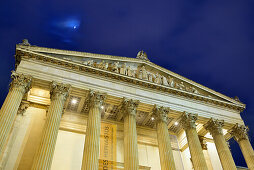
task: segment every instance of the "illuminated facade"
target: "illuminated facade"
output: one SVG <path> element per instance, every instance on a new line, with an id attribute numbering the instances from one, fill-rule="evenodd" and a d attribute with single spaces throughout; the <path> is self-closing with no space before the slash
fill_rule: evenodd
<path id="1" fill-rule="evenodd" d="M 16 69 L 11 73 L 12 80 L 9 91 L 0 112 L 0 168 L 8 170 L 16 169 L 23 170 L 49 170 L 91 170 L 106 169 L 145 170 L 208 170 L 237 169 L 226 141 L 234 137 L 239 144 L 249 169 L 254 169 L 254 152 L 247 135 L 248 129 L 241 118 L 240 113 L 245 109 L 245 105 L 236 98 L 231 98 L 210 89 L 159 66 L 149 61 L 145 52 L 140 51 L 136 58 L 131 58 L 45 48 L 30 45 L 26 39 L 16 46 Z"/>

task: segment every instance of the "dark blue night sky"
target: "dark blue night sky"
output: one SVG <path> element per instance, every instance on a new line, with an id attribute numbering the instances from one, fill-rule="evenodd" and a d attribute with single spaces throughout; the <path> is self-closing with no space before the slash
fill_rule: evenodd
<path id="1" fill-rule="evenodd" d="M 138 51 L 142 49 L 146 51 L 150 60 L 159 65 L 230 97 L 238 96 L 243 103 L 247 104 L 247 108 L 241 115 L 250 129 L 249 133 L 252 145 L 254 145 L 254 68 L 254 0 L 215 0 L 211 1 L 205 0 L 133 0 L 129 1 L 117 0 L 100 1 L 96 0 L 77 1 L 55 0 L 0 0 L 0 7 L 0 80 L 0 104 L 2 104 L 8 92 L 8 85 L 10 81 L 10 71 L 14 69 L 14 62 L 15 44 L 19 43 L 22 39 L 27 38 L 32 45 L 54 48 L 107 54 L 130 57 L 135 57 Z M 237 166 L 246 166 L 245 162 L 237 143 L 230 139 L 231 149 Z"/>

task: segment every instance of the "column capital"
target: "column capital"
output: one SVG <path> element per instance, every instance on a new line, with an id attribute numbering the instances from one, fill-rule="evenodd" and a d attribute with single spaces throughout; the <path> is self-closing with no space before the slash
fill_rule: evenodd
<path id="1" fill-rule="evenodd" d="M 68 84 L 59 83 L 54 81 L 53 81 L 50 86 L 51 90 L 50 91 L 51 100 L 54 100 L 60 97 L 61 96 L 63 97 L 63 101 L 64 99 L 65 101 L 68 96 L 70 91 L 70 87 L 72 87 Z"/>
<path id="2" fill-rule="evenodd" d="M 106 95 L 108 94 L 104 93 L 98 91 L 90 90 L 88 96 L 89 103 L 90 107 L 96 106 L 96 108 L 97 106 L 100 110 L 102 105 L 103 105 L 106 98 Z"/>
<path id="3" fill-rule="evenodd" d="M 23 92 L 25 93 L 29 91 L 31 87 L 32 76 L 26 75 L 12 71 L 11 77 L 12 81 L 10 84 L 10 89 L 15 88 L 21 88 L 21 90 L 25 90 Z"/>
<path id="4" fill-rule="evenodd" d="M 207 122 L 207 123 L 203 125 L 205 129 L 209 131 L 212 135 L 217 134 L 223 134 L 222 129 L 222 128 L 224 124 L 224 120 L 220 120 L 212 118 Z"/>
<path id="5" fill-rule="evenodd" d="M 123 113 L 123 115 L 124 117 L 129 114 L 136 116 L 136 110 L 138 106 L 139 102 L 139 100 L 136 100 L 123 98 L 123 100 L 122 104 L 121 109 Z"/>
<path id="6" fill-rule="evenodd" d="M 167 123 L 167 115 L 169 111 L 169 108 L 161 106 L 154 105 L 153 112 L 154 116 L 155 114 L 156 120 L 157 122 L 162 121 L 166 123 Z"/>
<path id="7" fill-rule="evenodd" d="M 192 128 L 196 128 L 196 121 L 198 117 L 198 116 L 199 115 L 195 114 L 185 112 L 181 115 L 180 122 L 180 123 L 184 130 L 186 130 Z"/>
<path id="8" fill-rule="evenodd" d="M 249 128 L 247 126 L 241 125 L 240 126 L 237 122 L 233 128 L 229 130 L 229 132 L 234 138 L 238 143 L 239 141 L 248 139 L 248 134 Z"/>

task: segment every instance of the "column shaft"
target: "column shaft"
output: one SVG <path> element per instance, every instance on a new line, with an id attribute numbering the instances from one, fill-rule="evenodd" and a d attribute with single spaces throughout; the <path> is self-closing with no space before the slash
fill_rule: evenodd
<path id="1" fill-rule="evenodd" d="M 224 123 L 224 121 L 214 120 L 216 119 L 210 119 L 208 123 L 203 126 L 212 134 L 214 142 L 216 146 L 217 151 L 222 165 L 223 169 L 228 170 L 237 170 L 237 169 L 230 151 L 223 134 L 222 131 L 222 127 Z"/>
<path id="2" fill-rule="evenodd" d="M 193 165 L 195 170 L 208 170 L 205 158 L 203 152 L 198 135 L 196 129 L 196 125 L 195 123 L 197 119 L 197 114 L 185 113 L 185 111 L 181 117 L 180 125 L 181 124 L 185 131 L 187 139 L 190 152 Z"/>
<path id="3" fill-rule="evenodd" d="M 248 167 L 250 170 L 254 170 L 254 152 L 249 140 L 248 139 L 245 139 L 241 140 L 238 142 L 244 157 Z"/>
<path id="4" fill-rule="evenodd" d="M 216 135 L 212 135 L 215 143 L 218 154 L 222 164 L 223 169 L 228 170 L 226 169 L 231 170 L 236 170 L 236 166 L 235 164 L 232 156 L 225 139 L 223 135 L 224 134 L 214 134 Z"/>
<path id="5" fill-rule="evenodd" d="M 170 138 L 167 125 L 166 123 L 167 119 L 167 114 L 169 109 L 167 108 L 155 106 L 153 112 L 155 115 L 157 123 L 157 136 L 159 151 L 160 156 L 160 160 L 161 170 L 174 170 L 176 169 L 174 161 L 173 153 L 172 151 Z"/>
<path id="6" fill-rule="evenodd" d="M 136 113 L 136 109 L 138 101 L 129 100 L 125 100 L 123 104 L 123 107 L 122 111 L 125 111 L 124 116 L 124 169 L 127 170 L 138 170 L 139 168 L 138 149 L 137 141 L 136 122 L 136 117 L 135 119 Z"/>
<path id="7" fill-rule="evenodd" d="M 186 133 L 188 144 L 190 151 L 193 164 L 195 170 L 206 170 L 208 169 L 207 166 L 203 151 L 199 140 L 198 135 L 196 131 L 196 129 L 192 128 L 188 129 L 186 129 Z"/>
<path id="8" fill-rule="evenodd" d="M 51 103 L 48 111 L 46 120 L 43 129 L 41 141 L 38 149 L 35 155 L 33 163 L 32 170 L 46 170 L 50 169 L 52 163 L 52 159 L 54 154 L 55 146 L 57 138 L 61 118 L 63 111 L 64 104 L 67 96 L 68 95 L 70 86 L 68 85 L 58 84 L 54 82 L 52 83 L 51 98 Z"/>
<path id="9" fill-rule="evenodd" d="M 31 81 L 31 77 L 20 74 L 13 72 L 11 77 L 13 80 L 11 84 L 9 92 L 1 108 L 0 113 L 0 157 L 6 144 L 10 133 L 14 122 L 16 117 L 17 112 L 23 97 L 25 93 L 29 90 Z"/>
<path id="10" fill-rule="evenodd" d="M 160 158 L 161 170 L 176 170 L 175 165 L 172 150 L 171 146 L 170 137 L 168 131 L 167 126 L 165 122 L 160 121 L 160 122 L 157 123 L 157 135 L 158 143 Z"/>
<path id="11" fill-rule="evenodd" d="M 99 168 L 99 157 L 100 137 L 101 117 L 101 107 L 103 103 L 105 96 L 99 93 L 96 93 L 92 91 L 91 90 L 89 98 L 90 102 L 90 106 L 88 118 L 87 123 L 86 135 L 84 147 L 83 157 L 82 166 L 82 170 L 98 170 Z"/>
<path id="12" fill-rule="evenodd" d="M 251 170 L 253 169 L 254 170 L 254 153 L 253 149 L 249 140 L 248 134 L 249 128 L 243 125 L 236 124 L 229 132 L 234 138 L 238 143 L 241 149 L 243 155 L 247 164 L 248 168 Z"/>

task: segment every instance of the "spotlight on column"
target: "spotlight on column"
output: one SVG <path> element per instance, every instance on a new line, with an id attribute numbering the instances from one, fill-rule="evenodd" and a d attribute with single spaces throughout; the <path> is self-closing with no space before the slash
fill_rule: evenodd
<path id="1" fill-rule="evenodd" d="M 76 104 L 77 103 L 77 99 L 72 99 L 71 103 L 74 104 Z"/>
<path id="2" fill-rule="evenodd" d="M 152 122 L 155 118 L 153 117 L 151 117 Z"/>
<path id="3" fill-rule="evenodd" d="M 174 125 L 176 126 L 180 123 L 177 122 L 175 122 Z"/>

